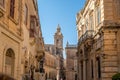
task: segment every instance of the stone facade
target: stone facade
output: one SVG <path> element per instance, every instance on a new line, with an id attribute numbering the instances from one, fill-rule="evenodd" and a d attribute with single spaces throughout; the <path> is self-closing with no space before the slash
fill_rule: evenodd
<path id="1" fill-rule="evenodd" d="M 76 56 L 77 50 L 77 46 L 76 45 L 72 45 L 68 43 L 67 44 L 65 49 L 66 53 L 66 57 L 67 55 L 66 60 L 66 80 L 77 80 L 77 54 Z"/>
<path id="2" fill-rule="evenodd" d="M 40 65 L 43 59 L 42 59 L 44 55 L 44 43 L 42 38 L 41 27 L 39 22 L 38 9 L 37 4 L 37 0 L 0 0 L 0 52 L 0 73 L 2 73 L 10 76 L 17 80 L 19 80 L 23 79 L 27 76 L 29 78 L 36 78 L 36 74 L 39 73 L 40 73 L 40 71 L 43 66 Z M 37 78 L 36 80 L 38 80 Z"/>
<path id="3" fill-rule="evenodd" d="M 11 0 L 5 0 L 5 2 L 2 1 L 4 0 L 1 0 L 0 3 L 0 15 L 1 13 L 0 20 L 0 72 L 4 74 L 8 75 L 16 79 L 20 79 L 21 78 L 21 74 L 20 70 L 21 70 L 20 64 L 21 66 L 21 61 L 19 56 L 20 56 L 22 51 L 21 50 L 21 44 L 22 46 L 21 42 L 23 41 L 23 37 L 22 39 L 20 28 L 21 28 L 19 18 L 19 8 L 20 8 L 19 4 L 19 0 L 16 0 L 15 4 L 13 5 L 16 7 L 14 13 L 14 18 L 11 14 L 10 16 L 10 3 L 9 1 Z"/>
<path id="4" fill-rule="evenodd" d="M 57 66 L 57 63 L 58 61 L 56 57 L 57 57 L 54 51 L 56 51 L 53 49 L 55 49 L 53 45 L 46 44 L 45 47 L 45 62 L 44 66 L 45 72 L 46 80 L 48 79 L 52 79 L 53 80 L 57 79 L 57 68 L 56 70 Z"/>
<path id="5" fill-rule="evenodd" d="M 112 80 L 111 77 L 115 74 L 119 72 L 120 72 L 120 36 L 119 38 L 120 32 L 120 0 L 87 0 L 85 6 L 77 15 L 77 19 L 76 24 L 77 22 L 78 40 L 78 53 L 77 51 L 78 59 L 78 73 L 79 75 L 78 80 Z"/>
<path id="6" fill-rule="evenodd" d="M 63 55 L 63 35 L 62 35 L 60 26 L 58 24 L 57 29 L 57 30 L 54 36 L 54 44 L 45 44 L 45 52 L 46 50 L 45 55 L 45 59 L 46 63 L 45 61 L 46 65 L 45 63 L 45 68 L 46 72 L 45 70 L 47 77 L 48 78 L 60 80 L 62 78 L 63 79 L 64 78 L 63 69 L 63 60 L 64 62 Z"/>

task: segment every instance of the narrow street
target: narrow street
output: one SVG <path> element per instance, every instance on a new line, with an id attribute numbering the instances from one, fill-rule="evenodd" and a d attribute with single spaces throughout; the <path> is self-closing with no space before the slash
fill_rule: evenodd
<path id="1" fill-rule="evenodd" d="M 29 0 L 0 0 L 0 80 L 120 80 L 120 0 L 70 0 Z"/>

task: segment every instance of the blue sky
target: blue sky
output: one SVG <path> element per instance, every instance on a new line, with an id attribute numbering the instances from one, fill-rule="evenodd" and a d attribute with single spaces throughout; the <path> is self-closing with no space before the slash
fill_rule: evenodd
<path id="1" fill-rule="evenodd" d="M 78 12 L 83 8 L 85 1 L 86 0 L 38 0 L 38 4 L 39 12 L 41 27 L 42 31 L 42 36 L 43 34 L 45 44 L 53 44 L 54 42 L 54 34 L 56 31 L 57 25 L 59 24 L 61 28 L 61 32 L 63 33 L 64 39 L 63 44 L 65 48 L 67 41 L 71 44 L 77 44 L 77 37 L 76 22 L 76 16 L 77 12 Z"/>

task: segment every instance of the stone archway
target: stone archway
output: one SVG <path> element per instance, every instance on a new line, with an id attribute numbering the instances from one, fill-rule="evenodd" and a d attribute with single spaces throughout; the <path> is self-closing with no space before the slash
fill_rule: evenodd
<path id="1" fill-rule="evenodd" d="M 7 50 L 5 54 L 5 74 L 10 75 L 8 76 L 14 77 L 14 70 L 15 56 L 14 51 L 10 48 L 8 49 Z"/>

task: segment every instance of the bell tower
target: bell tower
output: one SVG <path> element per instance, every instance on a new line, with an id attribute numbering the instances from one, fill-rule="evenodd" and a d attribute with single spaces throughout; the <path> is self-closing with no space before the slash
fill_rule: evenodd
<path id="1" fill-rule="evenodd" d="M 56 34 L 55 32 L 54 39 L 54 44 L 56 48 L 56 55 L 58 55 L 62 57 L 63 57 L 63 34 L 62 36 L 60 25 L 58 23 Z"/>

